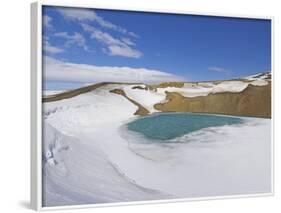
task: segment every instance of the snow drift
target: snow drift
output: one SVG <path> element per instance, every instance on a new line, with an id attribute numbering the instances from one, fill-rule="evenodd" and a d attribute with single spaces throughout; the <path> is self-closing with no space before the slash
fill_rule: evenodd
<path id="1" fill-rule="evenodd" d="M 240 194 L 265 193 L 271 191 L 270 140 L 270 133 L 271 123 L 270 119 L 244 118 L 244 122 L 240 125 L 209 128 L 204 129 L 173 139 L 178 142 L 166 146 L 150 143 L 143 143 L 144 137 L 128 132 L 124 127 L 128 122 L 139 117 L 133 115 L 137 107 L 122 96 L 108 92 L 113 89 L 122 88 L 130 98 L 136 100 L 152 112 L 156 112 L 152 105 L 165 100 L 165 94 L 160 90 L 156 92 L 146 90 L 132 89 L 133 85 L 117 85 L 113 84 L 100 87 L 95 90 L 71 98 L 53 102 L 44 103 L 43 113 L 44 119 L 43 158 L 43 202 L 44 206 L 68 205 L 153 200 L 179 198 L 188 198 L 202 196 L 218 196 Z M 236 91 L 241 89 L 242 85 L 234 85 L 239 88 L 226 87 Z M 190 143 L 181 143 L 183 141 Z"/>

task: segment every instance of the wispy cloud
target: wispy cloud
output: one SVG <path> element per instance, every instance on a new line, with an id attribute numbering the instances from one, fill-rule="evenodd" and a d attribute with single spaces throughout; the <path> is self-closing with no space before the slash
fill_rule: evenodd
<path id="1" fill-rule="evenodd" d="M 59 33 L 55 33 L 54 36 L 62 38 L 66 40 L 65 44 L 63 45 L 67 48 L 73 45 L 77 45 L 78 46 L 83 47 L 84 50 L 87 51 L 89 50 L 88 46 L 86 44 L 86 40 L 82 34 L 75 32 L 72 35 L 67 33 L 68 32 L 57 32 Z"/>
<path id="2" fill-rule="evenodd" d="M 78 21 L 82 22 L 89 21 L 94 21 L 99 25 L 104 28 L 105 28 L 117 31 L 124 34 L 127 34 L 134 37 L 138 37 L 138 35 L 132 32 L 126 31 L 128 30 L 120 26 L 116 25 L 111 22 L 106 20 L 102 17 L 97 14 L 94 10 L 85 9 L 75 8 L 60 8 L 56 10 L 61 14 L 61 15 L 67 19 L 74 21 Z"/>
<path id="3" fill-rule="evenodd" d="M 138 35 L 133 32 L 128 32 L 129 35 L 136 38 L 139 38 L 139 35 Z"/>
<path id="4" fill-rule="evenodd" d="M 135 46 L 136 44 L 129 38 L 122 38 L 121 40 L 128 45 Z"/>
<path id="5" fill-rule="evenodd" d="M 139 58 L 143 55 L 142 54 L 140 51 L 130 48 L 132 47 L 126 46 L 110 45 L 109 47 L 108 45 L 108 50 L 104 52 L 107 53 L 109 55 L 115 56 L 119 56 L 135 58 Z"/>
<path id="6" fill-rule="evenodd" d="M 87 9 L 73 8 L 57 8 L 57 11 L 63 16 L 67 19 L 71 20 L 88 21 L 94 20 L 96 19 L 96 15 L 94 11 L 92 10 Z"/>
<path id="7" fill-rule="evenodd" d="M 49 29 L 53 28 L 52 23 L 51 25 L 52 19 L 50 16 L 44 15 L 43 18 L 43 23 L 44 27 L 49 28 Z"/>
<path id="8" fill-rule="evenodd" d="M 57 54 L 63 52 L 64 52 L 64 50 L 58 47 L 51 45 L 48 40 L 44 40 L 43 43 L 43 51 L 44 51 L 51 54 Z"/>
<path id="9" fill-rule="evenodd" d="M 211 71 L 220 73 L 229 74 L 230 74 L 230 71 L 227 69 L 220 67 L 208 67 L 208 70 Z"/>
<path id="10" fill-rule="evenodd" d="M 112 56 L 119 56 L 133 58 L 139 58 L 144 54 L 139 50 L 132 46 L 136 46 L 135 42 L 130 39 L 129 36 L 136 38 L 139 36 L 133 32 L 128 31 L 124 28 L 104 19 L 104 18 L 100 16 L 93 10 L 88 9 L 72 8 L 58 8 L 57 10 L 65 19 L 78 22 L 86 32 L 90 33 L 92 39 L 94 39 L 106 46 L 101 49 L 106 54 Z M 66 32 L 57 33 L 57 36 L 67 39 L 66 45 L 76 44 L 84 48 L 84 50 L 88 50 L 84 37 L 83 39 L 81 33 L 79 36 L 77 33 L 72 36 L 67 34 Z M 113 30 L 121 33 L 126 35 L 126 37 L 118 38 L 115 37 L 109 33 L 97 28 L 92 26 L 94 22 L 98 24 L 100 28 Z"/>
<path id="11" fill-rule="evenodd" d="M 142 52 L 136 49 L 134 49 L 129 45 L 136 45 L 133 43 L 128 41 L 130 41 L 131 40 L 126 40 L 126 41 L 118 39 L 107 33 L 97 29 L 94 27 L 84 23 L 80 24 L 84 30 L 85 31 L 90 33 L 91 34 L 91 38 L 95 39 L 102 43 L 107 47 L 103 49 L 106 54 L 115 56 L 119 56 L 135 58 L 140 58 L 143 54 Z"/>
<path id="12" fill-rule="evenodd" d="M 44 61 L 43 72 L 45 80 L 54 81 L 77 82 L 84 83 L 107 82 L 135 82 L 152 83 L 170 81 L 181 81 L 184 79 L 180 77 L 163 71 L 141 68 L 119 67 L 100 66 L 81 64 L 70 63 L 62 61 L 49 57 L 45 56 Z"/>

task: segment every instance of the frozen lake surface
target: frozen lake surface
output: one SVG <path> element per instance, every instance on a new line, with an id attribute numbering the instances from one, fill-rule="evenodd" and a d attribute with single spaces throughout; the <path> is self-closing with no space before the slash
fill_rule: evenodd
<path id="1" fill-rule="evenodd" d="M 159 114 L 151 116 L 140 118 L 128 124 L 128 129 L 132 131 L 138 132 L 151 139 L 157 139 L 167 143 L 167 140 L 182 136 L 191 132 L 199 130 L 204 128 L 220 126 L 236 124 L 241 123 L 241 119 L 237 117 L 226 116 L 222 116 L 206 114 L 181 113 L 180 113 L 165 113 L 163 114 Z"/>

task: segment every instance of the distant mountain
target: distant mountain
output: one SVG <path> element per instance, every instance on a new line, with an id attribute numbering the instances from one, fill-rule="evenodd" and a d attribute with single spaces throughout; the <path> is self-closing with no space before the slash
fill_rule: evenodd
<path id="1" fill-rule="evenodd" d="M 252 80 L 271 80 L 271 71 L 269 71 L 267 72 L 259 73 L 254 75 L 248 76 L 241 79 Z"/>

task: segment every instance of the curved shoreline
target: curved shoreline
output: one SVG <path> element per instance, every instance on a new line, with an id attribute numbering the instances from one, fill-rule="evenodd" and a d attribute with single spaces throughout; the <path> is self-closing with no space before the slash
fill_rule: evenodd
<path id="1" fill-rule="evenodd" d="M 70 165 L 68 172 L 74 177 L 85 178 L 84 183 L 90 184 L 84 190 L 90 190 L 95 196 L 105 198 L 109 201 L 115 199 L 124 202 L 131 199 L 165 199 L 165 195 L 170 195 L 175 198 L 202 196 L 228 195 L 247 192 L 252 194 L 258 190 L 267 190 L 268 182 L 268 163 L 270 152 L 270 119 L 244 118 L 255 121 L 258 125 L 231 128 L 225 127 L 216 128 L 214 132 L 210 131 L 192 135 L 192 140 L 202 141 L 202 143 L 191 143 L 187 144 L 177 143 L 166 146 L 161 145 L 139 144 L 128 147 L 128 141 L 122 137 L 119 131 L 121 126 L 135 119 L 143 117 L 134 115 L 138 106 L 123 97 L 109 92 L 110 90 L 123 88 L 126 92 L 132 87 L 114 84 L 99 88 L 87 94 L 80 95 L 60 101 L 44 103 L 44 111 L 51 112 L 44 120 L 66 135 L 71 135 L 82 140 L 78 143 L 74 143 L 71 152 L 71 157 L 66 161 L 71 165 L 78 165 L 74 168 Z M 112 168 L 105 170 L 107 164 L 101 164 L 105 159 L 117 165 L 121 172 L 141 187 L 163 192 L 161 195 L 145 193 L 130 184 L 117 182 L 119 175 L 112 171 Z M 149 94 L 154 95 L 153 91 L 143 91 L 143 97 L 137 99 L 138 91 L 134 93 L 127 93 L 130 98 L 147 107 L 158 99 L 145 100 Z M 54 181 L 62 182 L 73 189 L 84 188 L 83 182 L 72 182 L 63 178 L 58 177 Z M 229 181 L 237 183 L 237 188 L 229 188 Z M 154 112 L 144 116 L 154 116 L 158 114 L 170 112 Z M 225 184 L 226 191 L 219 191 L 221 184 Z M 57 171 L 54 167 L 49 170 L 55 175 Z M 252 179 L 251 184 L 244 185 L 243 181 L 248 181 Z M 259 159 L 259 166 L 255 167 L 255 159 Z M 217 143 L 203 143 L 207 139 Z M 99 192 L 99 185 L 106 187 Z M 216 164 L 216 175 L 212 172 Z M 208 177 L 209 185 L 206 179 L 200 176 Z M 178 140 L 186 140 L 185 136 Z M 232 171 L 234 175 L 228 176 Z M 117 198 L 116 193 L 121 193 Z M 227 133 L 227 137 L 221 133 Z M 82 164 L 85 171 L 81 169 Z M 44 140 L 49 139 L 48 135 Z M 266 175 L 260 176 L 261 173 Z"/>
<path id="2" fill-rule="evenodd" d="M 195 192 L 188 190 L 182 190 L 180 186 L 176 183 L 172 184 L 173 180 L 178 183 L 182 183 L 182 176 L 193 177 L 193 172 L 198 173 L 203 172 L 198 168 L 191 165 L 197 162 L 204 167 L 211 168 L 213 160 L 224 168 L 224 161 L 231 163 L 232 166 L 239 168 L 243 165 L 241 169 L 250 165 L 251 161 L 244 165 L 240 161 L 246 162 L 247 157 L 246 153 L 250 150 L 255 149 L 255 153 L 259 155 L 265 151 L 261 147 L 267 144 L 270 149 L 269 139 L 264 139 L 265 136 L 261 137 L 270 124 L 269 119 L 255 118 L 243 118 L 247 121 L 240 124 L 231 126 L 210 127 L 193 132 L 190 134 L 198 133 L 195 140 L 197 140 L 202 137 L 203 141 L 194 141 L 194 143 L 173 143 L 169 144 L 153 143 L 149 143 L 143 142 L 144 138 L 142 136 L 136 138 L 135 132 L 131 137 L 121 132 L 118 133 L 120 138 L 116 137 L 116 143 L 109 143 L 105 150 L 110 153 L 110 159 L 119 165 L 119 168 L 128 176 L 136 181 L 136 183 L 145 187 L 165 192 L 171 194 L 176 198 L 189 197 L 193 197 Z M 184 183 L 192 188 L 194 184 L 210 196 L 215 196 L 216 190 L 213 194 L 204 189 L 205 181 L 201 180 L 191 180 L 190 183 Z M 251 188 L 237 187 L 241 185 L 238 184 L 236 189 L 231 189 L 223 195 L 245 193 Z M 220 179 L 220 175 L 225 176 L 224 170 L 217 169 L 217 176 L 211 172 L 212 170 L 206 169 L 206 175 L 216 179 Z M 131 168 L 132 163 L 134 165 L 144 165 L 141 167 L 150 172 L 145 175 L 140 171 L 137 171 Z M 178 165 L 173 169 L 169 167 L 170 162 L 175 162 L 187 162 L 187 165 Z M 243 175 L 248 179 L 256 178 L 253 171 Z M 122 146 L 122 159 L 117 153 L 113 154 Z M 186 137 L 189 133 L 176 139 L 178 140 L 186 140 Z M 131 143 L 130 139 L 140 140 L 140 143 Z M 209 156 L 211 161 L 204 162 L 205 155 Z M 264 163 L 270 161 L 270 157 L 263 158 Z M 165 177 L 168 181 L 161 180 L 160 183 L 158 178 Z M 261 134 L 252 134 L 258 128 L 262 128 L 257 131 Z M 227 136 L 221 133 L 218 133 L 222 130 L 227 132 Z M 205 138 L 212 141 L 209 143 L 204 143 Z M 249 136 L 245 137 L 245 132 L 249 132 Z M 203 196 L 205 193 L 199 194 L 195 196 Z M 206 132 L 206 135 L 201 135 L 201 132 Z M 244 179 L 237 174 L 238 179 Z M 225 177 L 228 182 L 231 178 Z M 206 149 L 210 151 L 207 152 L 203 151 Z M 201 155 L 202 160 L 198 161 Z M 238 131 L 242 135 L 237 135 Z M 235 152 L 228 157 L 231 152 Z M 238 160 L 236 155 L 240 156 Z M 261 178 L 262 183 L 265 180 Z M 217 132 L 213 132 L 213 128 Z M 264 169 L 262 167 L 257 170 Z M 234 134 L 237 137 L 234 139 Z M 232 194 L 231 190 L 235 191 Z M 205 131 L 211 129 L 212 131 Z M 127 146 L 128 150 L 125 152 Z M 186 161 L 185 158 L 190 159 Z M 186 172 L 184 168 L 188 169 Z"/>

